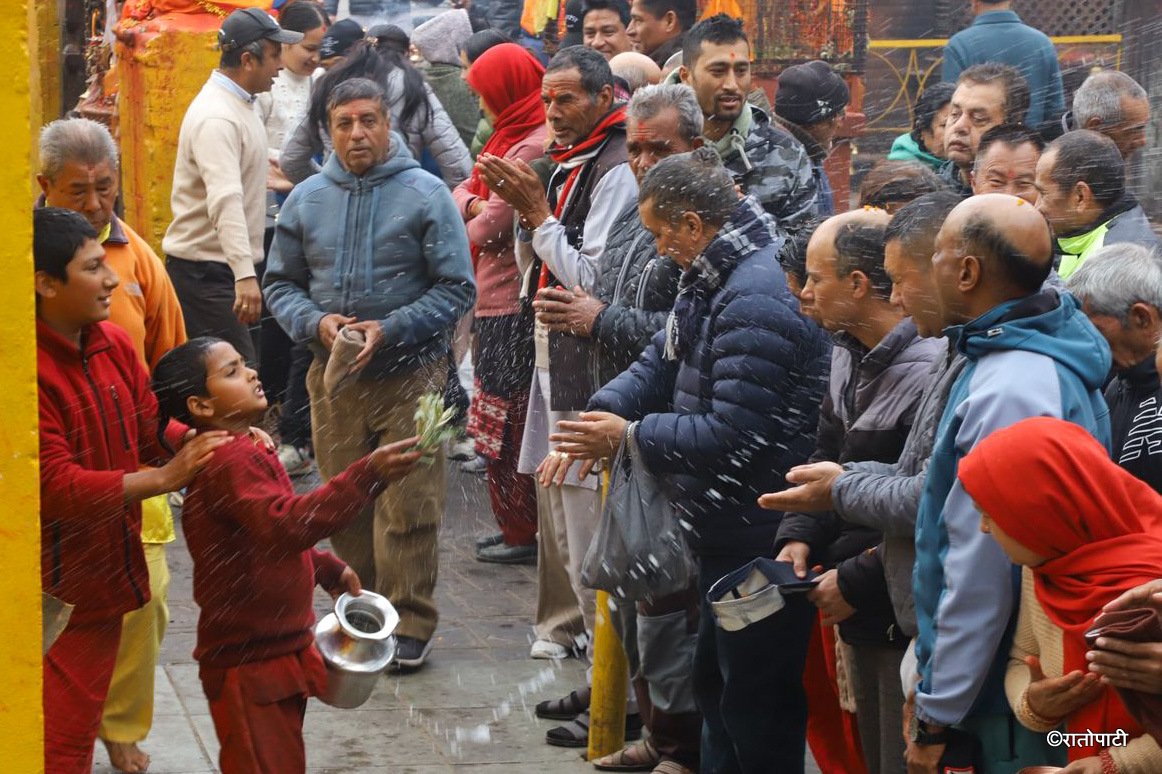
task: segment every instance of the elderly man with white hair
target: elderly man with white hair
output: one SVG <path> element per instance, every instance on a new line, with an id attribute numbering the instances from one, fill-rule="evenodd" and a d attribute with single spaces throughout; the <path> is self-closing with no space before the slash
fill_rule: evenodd
<path id="1" fill-rule="evenodd" d="M 1150 103 L 1148 95 L 1144 88 L 1128 75 L 1117 70 L 1106 70 L 1091 74 L 1078 89 L 1074 96 L 1072 113 L 1065 116 L 1063 122 L 1065 129 L 1089 129 L 1108 136 L 1117 146 L 1123 158 L 1128 161 L 1135 152 L 1146 145 L 1146 129 L 1150 120 Z"/>
<path id="2" fill-rule="evenodd" d="M 1162 494 L 1162 388 L 1154 357 L 1162 332 L 1162 259 L 1155 250 L 1135 244 L 1117 244 L 1100 248 L 1069 278 L 1068 288 L 1079 301 L 1090 320 L 1106 339 L 1111 348 L 1115 377 L 1104 393 L 1110 409 L 1113 460 Z"/>

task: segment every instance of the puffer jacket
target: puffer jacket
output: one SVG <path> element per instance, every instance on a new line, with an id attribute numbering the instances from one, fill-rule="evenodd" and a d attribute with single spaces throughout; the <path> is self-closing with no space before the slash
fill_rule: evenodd
<path id="1" fill-rule="evenodd" d="M 776 258 L 778 241 L 747 256 L 722 277 L 697 336 L 679 362 L 666 359 L 666 330 L 658 331 L 638 361 L 595 394 L 588 406 L 640 422 L 635 432 L 645 465 L 662 479 L 679 514 L 690 523 L 689 542 L 695 554 L 754 558 L 757 545 L 770 546 L 783 514 L 758 508 L 758 494 L 785 489 L 785 471 L 806 460 L 814 445 L 813 435 L 826 382 L 831 348 L 826 333 L 801 315 Z"/>
<path id="2" fill-rule="evenodd" d="M 821 408 L 817 444 L 811 462 L 827 460 L 843 463 L 861 459 L 888 463 L 897 461 L 912 426 L 928 373 L 940 347 L 940 340 L 919 338 L 913 320 L 905 317 L 870 351 L 846 332 L 835 335 L 837 346 L 833 349 L 829 389 Z M 776 552 L 789 541 L 801 541 L 811 546 L 813 558 L 828 567 L 837 566 L 840 590 L 858 613 L 839 625 L 845 642 L 852 644 L 906 642 L 895 621 L 884 574 L 866 571 L 871 562 L 865 552 L 882 541 L 881 533 L 876 529 L 843 521 L 837 513 L 829 512 L 810 514 L 786 514 L 780 527 L 775 548 Z"/>
<path id="3" fill-rule="evenodd" d="M 394 132 L 387 160 L 356 178 L 332 155 L 321 173 L 295 187 L 281 209 L 263 283 L 266 303 L 278 322 L 294 341 L 309 343 L 317 358 L 325 361 L 328 355 L 318 339 L 319 322 L 329 312 L 353 316 L 360 320 L 379 320 L 386 340 L 359 377 L 366 380 L 406 372 L 447 355 L 450 331 L 475 301 L 475 286 L 465 229 L 450 192 L 438 179 L 421 169 Z"/>
<path id="4" fill-rule="evenodd" d="M 882 566 L 896 620 L 905 636 L 914 637 L 917 632 L 912 583 L 916 515 L 925 479 L 924 473 L 933 447 L 936 430 L 952 385 L 963 370 L 967 360 L 943 339 L 939 339 L 944 350 L 933 364 L 925 379 L 926 388 L 920 399 L 913 423 L 897 461 L 891 464 L 872 460 L 849 462 L 843 465 L 845 471 L 832 486 L 833 511 L 846 522 L 862 525 L 883 533 L 883 543 L 873 556 Z"/>
<path id="5" fill-rule="evenodd" d="M 609 306 L 600 312 L 594 324 L 592 335 L 597 344 L 596 353 L 600 385 L 606 383 L 628 368 L 648 345 L 655 333 L 663 328 L 677 293 L 681 268 L 669 258 L 658 255 L 653 235 L 642 225 L 638 208 L 635 203 L 625 209 L 611 227 L 606 248 L 598 262 L 594 295 Z"/>
<path id="6" fill-rule="evenodd" d="M 449 188 L 455 187 L 472 173 L 472 160 L 467 148 L 451 118 L 427 84 L 425 84 L 431 118 L 424 124 L 420 123 L 422 116 L 415 116 L 406 124 L 401 125 L 400 114 L 404 104 L 403 71 L 395 70 L 388 77 L 386 88 L 387 100 L 392 129 L 402 135 L 412 156 L 417 159 L 421 157 L 424 150 L 428 150 L 438 166 L 443 179 Z M 315 161 L 316 157 L 328 157 L 331 152 L 330 136 L 313 124 L 308 115 L 287 134 L 280 156 L 280 167 L 284 175 L 294 184 L 299 184 L 322 168 Z"/>

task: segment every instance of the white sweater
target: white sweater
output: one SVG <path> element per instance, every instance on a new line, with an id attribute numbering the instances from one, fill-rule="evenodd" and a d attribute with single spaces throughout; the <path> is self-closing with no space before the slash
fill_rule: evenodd
<path id="1" fill-rule="evenodd" d="M 285 68 L 275 78 L 270 92 L 259 94 L 255 103 L 255 107 L 265 128 L 270 158 L 277 161 L 286 136 L 306 115 L 309 108 L 311 89 L 319 70 L 315 74 L 304 76 L 296 74 Z"/>
<path id="2" fill-rule="evenodd" d="M 255 276 L 255 265 L 263 260 L 263 240 L 266 214 L 267 140 L 263 124 L 250 103 L 211 77 L 189 106 L 180 129 L 171 200 L 174 218 L 161 244 L 166 255 L 193 261 L 210 261 L 229 264 L 236 281 Z"/>

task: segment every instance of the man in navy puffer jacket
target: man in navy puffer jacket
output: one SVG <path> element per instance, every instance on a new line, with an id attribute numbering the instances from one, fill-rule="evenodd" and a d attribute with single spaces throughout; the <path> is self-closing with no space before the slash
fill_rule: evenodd
<path id="1" fill-rule="evenodd" d="M 645 465 L 662 480 L 680 517 L 690 525 L 689 540 L 698 562 L 702 614 L 694 666 L 695 693 L 704 718 L 702 772 L 802 772 L 805 748 L 806 702 L 801 679 L 813 610 L 803 598 L 790 598 L 779 613 L 732 633 L 717 627 L 704 597 L 714 581 L 759 556 L 770 556 L 782 513 L 760 510 L 755 500 L 764 487 L 784 488 L 784 472 L 809 456 L 829 365 L 830 345 L 824 332 L 800 314 L 775 256 L 779 246 L 762 223 L 760 203 L 749 197 L 738 200 L 731 177 L 712 152 L 705 149 L 661 160 L 643 181 L 640 198 L 642 222 L 655 236 L 659 250 L 684 268 L 673 314 L 638 360 L 594 396 L 580 422 L 561 422 L 558 451 L 586 460 L 611 454 L 627 431 L 636 437 Z"/>

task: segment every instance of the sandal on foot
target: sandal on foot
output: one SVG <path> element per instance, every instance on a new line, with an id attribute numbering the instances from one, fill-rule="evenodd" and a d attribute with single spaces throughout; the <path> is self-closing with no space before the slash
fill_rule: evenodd
<path id="1" fill-rule="evenodd" d="M 669 760 L 664 760 L 651 770 L 656 774 L 697 774 L 697 772 L 675 761 Z"/>
<path id="2" fill-rule="evenodd" d="M 535 713 L 538 718 L 557 720 L 571 720 L 589 708 L 591 697 L 591 690 L 588 686 L 576 691 L 572 691 L 566 696 L 560 699 L 543 701 L 536 704 Z"/>
<path id="3" fill-rule="evenodd" d="M 560 747 L 579 748 L 587 747 L 589 731 L 589 713 L 586 711 L 579 714 L 573 719 L 559 726 L 547 730 L 545 740 L 547 744 Z"/>
<path id="4" fill-rule="evenodd" d="M 592 762 L 594 768 L 600 771 L 614 771 L 633 772 L 654 771 L 656 766 L 661 762 L 661 757 L 648 739 L 629 745 L 617 752 L 598 758 Z"/>
<path id="5" fill-rule="evenodd" d="M 589 711 L 585 711 L 568 722 L 553 728 L 546 732 L 546 743 L 555 746 L 577 748 L 588 746 L 590 717 Z M 642 722 L 640 714 L 628 714 L 625 720 L 625 739 L 629 741 L 641 738 Z"/>

